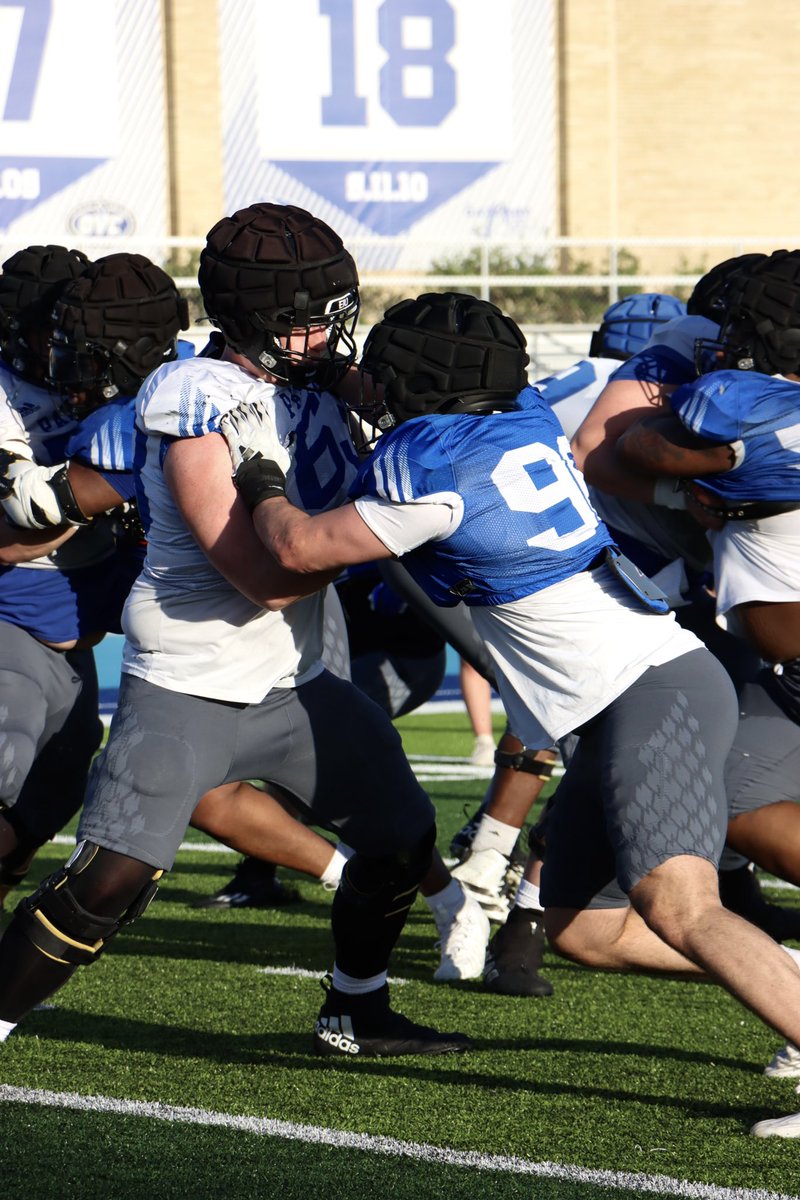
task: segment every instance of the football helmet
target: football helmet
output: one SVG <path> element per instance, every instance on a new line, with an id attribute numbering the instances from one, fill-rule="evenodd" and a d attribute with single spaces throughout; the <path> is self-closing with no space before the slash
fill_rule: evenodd
<path id="1" fill-rule="evenodd" d="M 715 265 L 698 280 L 686 304 L 686 310 L 689 315 L 705 317 L 718 323 L 725 306 L 726 292 L 735 279 L 747 273 L 768 257 L 764 253 L 750 253 L 729 258 Z"/>
<path id="2" fill-rule="evenodd" d="M 527 384 L 526 367 L 529 361 L 525 337 L 515 322 L 493 304 L 462 292 L 426 293 L 415 299 L 403 300 L 386 311 L 382 320 L 372 328 L 364 344 L 360 366 L 362 377 L 362 402 L 356 414 L 380 432 L 413 418 L 428 413 L 482 413 L 514 409 L 516 397 Z"/>
<path id="3" fill-rule="evenodd" d="M 640 293 L 623 298 L 611 305 L 604 313 L 601 326 L 592 334 L 589 352 L 590 357 L 609 358 L 625 361 L 644 347 L 650 339 L 655 326 L 686 314 L 686 305 L 674 296 L 656 293 Z"/>
<path id="4" fill-rule="evenodd" d="M 50 315 L 56 298 L 63 286 L 82 274 L 90 260 L 79 251 L 56 245 L 33 245 L 17 252 L 3 263 L 0 275 L 0 356 L 21 376 L 35 383 L 44 382 L 47 365 L 47 337 L 49 333 Z"/>
<path id="5" fill-rule="evenodd" d="M 724 307 L 720 315 L 719 365 L 723 368 L 755 371 L 770 375 L 800 374 L 800 250 L 779 250 L 763 257 L 746 272 L 739 272 L 731 280 L 725 292 Z"/>
<path id="6" fill-rule="evenodd" d="M 198 279 L 208 317 L 222 331 L 229 346 L 275 378 L 296 387 L 331 387 L 341 380 L 356 357 L 354 333 L 360 306 L 357 267 L 337 234 L 324 222 L 296 206 L 260 203 L 238 211 L 217 223 L 209 233 L 200 260 Z M 324 342 L 312 335 L 324 329 Z"/>
<path id="7" fill-rule="evenodd" d="M 90 411 L 120 394 L 134 396 L 145 377 L 160 365 L 177 357 L 177 332 L 189 327 L 188 304 L 169 275 L 141 254 L 117 253 L 98 259 L 60 293 L 53 310 L 48 372 L 51 385 L 70 395 L 86 394 L 86 402 L 72 407 Z"/>

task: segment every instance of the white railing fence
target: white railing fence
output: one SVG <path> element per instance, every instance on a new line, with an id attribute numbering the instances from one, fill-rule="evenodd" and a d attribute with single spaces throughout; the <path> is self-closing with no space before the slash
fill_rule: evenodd
<path id="1" fill-rule="evenodd" d="M 558 237 L 523 243 L 498 238 L 442 239 L 432 242 L 413 237 L 349 237 L 346 244 L 359 265 L 364 311 L 362 337 L 386 304 L 404 295 L 447 288 L 467 291 L 488 300 L 503 300 L 504 290 L 514 289 L 514 315 L 528 336 L 532 375 L 541 375 L 565 366 L 587 352 L 592 324 L 528 319 L 524 292 L 531 290 L 531 316 L 543 307 L 543 297 L 558 291 L 562 300 L 579 289 L 595 291 L 602 308 L 618 299 L 622 290 L 688 293 L 702 273 L 717 262 L 739 254 L 800 246 L 800 233 L 786 235 L 746 235 L 731 237 L 582 239 Z M 92 258 L 122 250 L 141 253 L 166 267 L 180 289 L 196 294 L 196 261 L 205 239 L 201 237 L 128 237 L 116 240 L 93 238 L 69 241 Z M 61 236 L 50 231 L 22 242 L 0 238 L 0 263 L 24 245 L 58 242 Z M 189 334 L 195 342 L 203 342 L 208 327 L 198 323 Z M 457 272 L 456 268 L 468 261 L 474 270 Z"/>

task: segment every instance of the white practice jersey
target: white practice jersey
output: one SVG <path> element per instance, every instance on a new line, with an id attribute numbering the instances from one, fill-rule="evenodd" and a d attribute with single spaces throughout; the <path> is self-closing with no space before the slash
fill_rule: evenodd
<path id="1" fill-rule="evenodd" d="M 269 409 L 282 444 L 292 449 L 292 459 L 287 475 L 287 495 L 292 502 L 313 514 L 343 502 L 356 471 L 357 459 L 349 436 L 345 411 L 332 394 L 279 388 L 258 380 L 234 363 L 203 357 L 166 364 L 146 380 L 137 398 L 137 486 L 140 510 L 149 545 L 143 571 L 130 593 L 122 619 L 126 638 L 122 670 L 168 689 L 243 703 L 259 703 L 272 687 L 292 687 L 312 678 L 322 670 L 323 632 L 323 594 L 312 595 L 279 612 L 267 612 L 240 593 L 214 568 L 193 537 L 178 510 L 163 474 L 164 458 L 172 441 L 217 432 L 223 415 L 241 404 L 259 403 Z"/>
<path id="2" fill-rule="evenodd" d="M 722 530 L 712 532 L 709 536 L 714 550 L 714 570 L 717 600 L 717 624 L 735 635 L 745 636 L 733 609 L 738 605 L 749 602 L 795 603 L 800 595 L 800 509 L 760 519 L 728 521 Z"/>

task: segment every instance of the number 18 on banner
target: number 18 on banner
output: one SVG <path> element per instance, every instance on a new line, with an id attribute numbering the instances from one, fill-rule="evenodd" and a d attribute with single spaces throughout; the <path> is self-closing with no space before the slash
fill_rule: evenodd
<path id="1" fill-rule="evenodd" d="M 493 0 L 490 18 L 483 0 L 293 0 L 290 20 L 282 0 L 269 0 L 256 6 L 257 42 L 272 53 L 255 56 L 265 67 L 256 78 L 260 156 L 379 233 L 401 232 L 507 159 L 512 148 L 511 61 L 511 0 Z M 277 20 L 281 53 L 275 54 Z"/>

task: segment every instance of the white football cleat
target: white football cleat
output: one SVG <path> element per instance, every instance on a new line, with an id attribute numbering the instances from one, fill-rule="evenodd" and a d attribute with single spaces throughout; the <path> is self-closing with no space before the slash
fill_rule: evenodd
<path id="1" fill-rule="evenodd" d="M 757 1137 L 766 1137 L 773 1136 L 787 1138 L 800 1138 L 800 1113 L 795 1113 L 783 1117 L 758 1121 L 750 1130 L 751 1134 Z"/>
<path id="2" fill-rule="evenodd" d="M 441 936 L 436 946 L 441 950 L 441 961 L 433 976 L 435 981 L 454 981 L 480 978 L 485 966 L 486 952 L 491 930 L 489 920 L 478 903 L 469 895 L 465 893 L 463 906 L 455 913 L 433 913 Z"/>
<path id="3" fill-rule="evenodd" d="M 489 848 L 484 850 L 470 851 L 464 860 L 451 870 L 451 875 L 459 881 L 463 887 L 481 906 L 489 919 L 503 923 L 507 918 L 510 905 L 508 896 L 505 891 L 506 876 L 509 866 L 509 859 L 497 850 Z"/>
<path id="4" fill-rule="evenodd" d="M 772 1078 L 800 1078 L 800 1051 L 792 1043 L 787 1043 L 785 1047 L 778 1051 L 764 1070 L 764 1074 Z"/>

